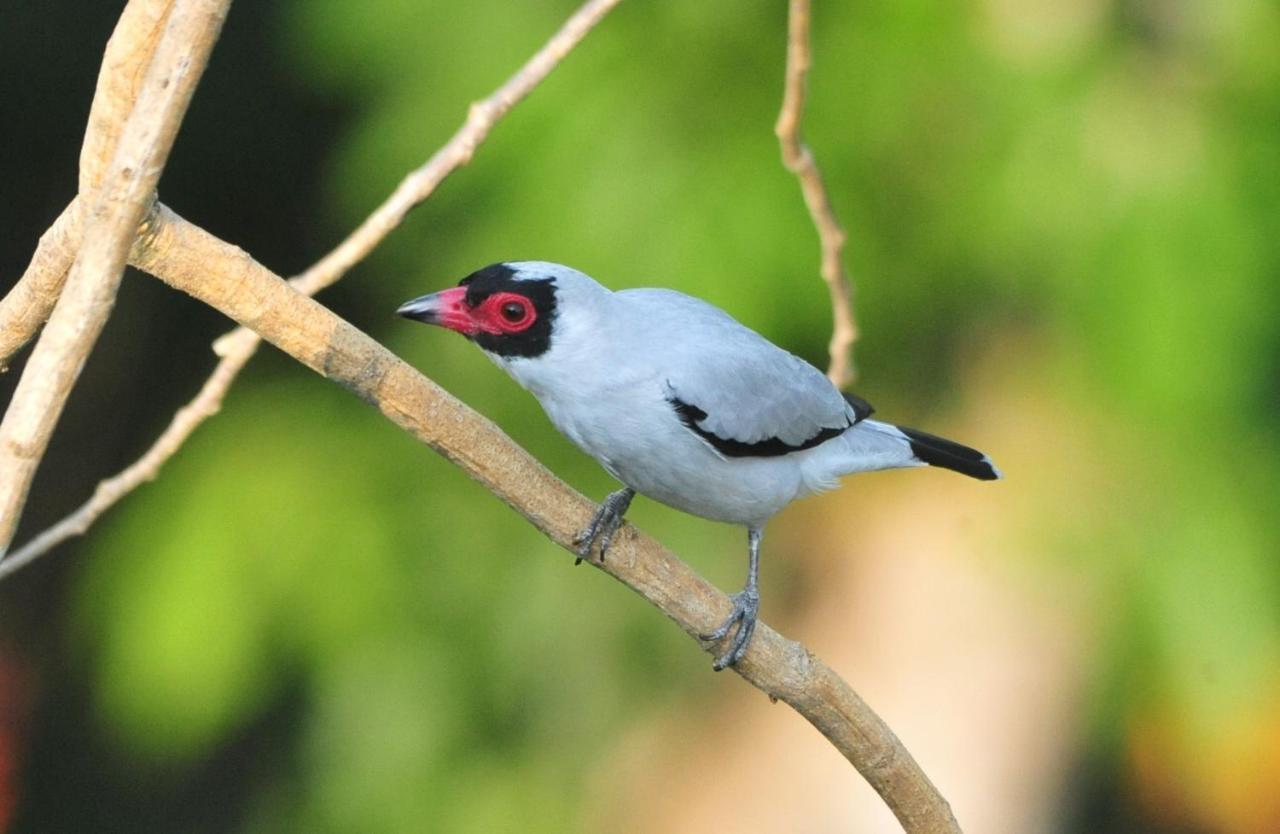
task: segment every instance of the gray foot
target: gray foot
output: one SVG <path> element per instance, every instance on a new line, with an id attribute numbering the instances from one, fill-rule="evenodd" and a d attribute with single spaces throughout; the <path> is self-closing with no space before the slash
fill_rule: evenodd
<path id="1" fill-rule="evenodd" d="M 747 587 L 742 591 L 731 596 L 733 608 L 730 614 L 722 624 L 712 632 L 701 636 L 704 641 L 715 642 L 727 636 L 737 623 L 737 628 L 734 632 L 728 647 L 714 662 L 713 667 L 714 671 L 720 671 L 737 663 L 745 652 L 751 640 L 756 626 L 759 603 L 758 591 L 752 587 Z"/>
<path id="2" fill-rule="evenodd" d="M 635 494 L 633 490 L 625 488 L 609 494 L 599 507 L 588 526 L 575 537 L 574 541 L 578 546 L 575 565 L 579 564 L 590 555 L 593 545 L 599 543 L 599 558 L 602 563 L 614 536 L 622 524 L 624 515 Z"/>

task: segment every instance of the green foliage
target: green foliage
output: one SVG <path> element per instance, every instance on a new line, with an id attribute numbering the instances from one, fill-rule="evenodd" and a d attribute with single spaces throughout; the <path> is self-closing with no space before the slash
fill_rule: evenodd
<path id="1" fill-rule="evenodd" d="M 483 820 L 524 817 L 530 798 L 550 831 L 562 827 L 572 809 L 547 790 L 582 768 L 612 727 L 678 693 L 677 680 L 656 685 L 644 652 L 670 652 L 679 644 L 635 602 L 588 571 L 570 572 L 571 558 L 430 452 L 403 437 L 357 400 L 315 378 L 269 387 L 248 386 L 164 473 L 165 488 L 144 491 L 137 509 L 102 527 L 81 592 L 79 640 L 93 650 L 99 707 L 122 745 L 147 761 L 195 763 L 214 745 L 236 735 L 287 688 L 306 692 L 296 777 L 304 788 L 262 813 L 276 825 L 310 831 L 392 831 L 448 813 L 450 831 L 483 830 Z M 561 755 L 555 781 L 532 777 L 551 748 Z M 640 640 L 636 661 L 608 656 L 608 648 Z M 456 797 L 487 797 L 484 814 Z"/>

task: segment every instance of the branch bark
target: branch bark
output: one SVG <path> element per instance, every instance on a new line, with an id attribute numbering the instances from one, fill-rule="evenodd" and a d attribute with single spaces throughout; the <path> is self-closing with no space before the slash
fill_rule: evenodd
<path id="1" fill-rule="evenodd" d="M 148 208 L 182 119 L 221 28 L 230 0 L 179 0 L 171 13 L 105 176 L 92 201 L 82 245 L 46 327 L 24 372 L 0 428 L 0 553 L 7 549 L 12 539 L 33 478 L 67 398 L 111 310 L 135 232 Z"/>
<path id="2" fill-rule="evenodd" d="M 321 375 L 347 388 L 403 429 L 454 463 L 568 551 L 574 552 L 573 537 L 588 522 L 596 506 L 552 474 L 494 425 L 332 312 L 290 286 L 239 249 L 216 238 L 160 206 L 133 250 L 131 263 L 231 317 Z M 761 622 L 745 658 L 733 669 L 753 686 L 799 711 L 853 764 L 885 801 L 909 834 L 955 834 L 960 830 L 947 804 L 891 730 L 840 677 L 802 645 L 785 638 Z M 717 650 L 697 637 L 713 629 L 731 610 L 728 598 L 653 539 L 626 524 L 601 568 L 655 605 L 707 651 Z"/>
<path id="3" fill-rule="evenodd" d="M 80 157 L 78 194 L 93 195 L 102 182 L 140 93 L 153 57 L 165 31 L 165 25 L 174 6 L 174 0 L 130 0 L 125 7 L 105 48 L 88 119 Z"/>
<path id="4" fill-rule="evenodd" d="M 91 199 L 99 185 L 132 109 L 174 0 L 129 0 L 105 48 L 81 152 L 79 193 Z M 73 201 L 41 238 L 26 272 L 0 303 L 0 373 L 5 371 L 12 356 L 36 334 L 53 310 L 78 250 L 81 236 L 81 204 Z"/>
<path id="5" fill-rule="evenodd" d="M 829 347 L 829 363 L 828 376 L 839 389 L 853 382 L 855 372 L 851 354 L 857 333 L 852 307 L 852 285 L 842 261 L 846 235 L 838 221 L 812 151 L 803 141 L 800 130 L 806 93 L 807 78 L 811 63 L 810 30 L 810 0 L 791 0 L 789 5 L 788 44 L 783 105 L 774 129 L 780 144 L 784 166 L 797 176 L 810 215 L 819 235 L 821 251 L 821 275 L 829 290 L 833 314 L 833 329 Z"/>
<path id="6" fill-rule="evenodd" d="M 0 373 L 7 371 L 9 361 L 34 335 L 48 318 L 62 291 L 67 273 L 75 257 L 80 238 L 79 204 L 74 200 L 63 211 L 47 231 L 41 236 L 36 251 L 23 275 L 0 303 Z"/>
<path id="7" fill-rule="evenodd" d="M 446 177 L 469 162 L 497 122 L 539 85 L 548 75 L 621 0 L 589 0 L 508 80 L 484 100 L 473 104 L 461 128 L 422 166 L 408 174 L 389 197 L 356 230 L 321 260 L 289 282 L 302 293 L 312 295 L 338 281 L 400 224 L 411 209 L 428 198 Z M 204 420 L 216 414 L 233 381 L 258 348 L 260 337 L 244 327 L 220 338 L 213 347 L 221 360 L 196 397 L 179 411 L 172 422 L 141 458 L 116 475 L 100 483 L 89 501 L 0 561 L 0 581 L 73 536 L 83 535 L 99 516 L 141 484 L 156 477 L 160 469 Z M 43 239 L 32 263 L 53 261 L 62 249 L 44 241 L 53 235 L 53 229 Z M 78 214 L 69 209 L 58 222 L 67 221 L 57 240 L 79 236 Z M 30 326 L 33 333 L 48 312 Z M 32 281 L 28 286 L 39 287 L 41 282 Z M 69 265 L 73 252 L 65 257 Z"/>

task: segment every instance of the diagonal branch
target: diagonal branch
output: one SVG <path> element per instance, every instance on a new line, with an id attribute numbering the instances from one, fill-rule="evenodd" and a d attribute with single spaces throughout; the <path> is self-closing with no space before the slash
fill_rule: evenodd
<path id="1" fill-rule="evenodd" d="M 75 257 L 80 238 L 79 203 L 73 200 L 63 211 L 47 231 L 41 236 L 36 251 L 21 278 L 0 302 L 0 372 L 6 371 L 10 360 L 34 335 L 48 318 L 61 293 L 67 273 Z"/>
<path id="2" fill-rule="evenodd" d="M 104 51 L 80 155 L 78 192 L 83 195 L 93 195 L 102 182 L 142 88 L 149 67 L 165 32 L 165 25 L 175 5 L 175 0 L 130 0 L 123 10 Z"/>
<path id="3" fill-rule="evenodd" d="M 106 46 L 81 152 L 79 194 L 93 195 L 100 183 L 134 103 L 174 0 L 129 0 Z M 0 373 L 7 369 L 8 360 L 31 339 L 52 313 L 78 249 L 81 235 L 81 207 L 73 201 L 43 236 L 24 275 L 0 303 Z"/>
<path id="4" fill-rule="evenodd" d="M 470 161 L 477 147 L 484 142 L 494 125 L 544 80 L 547 76 L 621 0 L 589 0 L 572 15 L 554 36 L 499 88 L 482 101 L 473 103 L 463 126 L 423 165 L 406 176 L 391 195 L 335 249 L 295 279 L 295 287 L 309 295 L 332 284 L 362 259 L 402 222 L 407 213 L 426 199 L 449 174 Z"/>
<path id="5" fill-rule="evenodd" d="M 131 244 L 150 203 L 182 119 L 221 28 L 230 0 L 179 0 L 173 10 L 98 192 L 91 199 L 83 242 L 49 322 L 24 372 L 0 428 L 0 553 L 7 548 L 12 538 L 33 478 L 67 398 L 111 310 Z"/>
<path id="6" fill-rule="evenodd" d="M 155 478 L 164 462 L 173 456 L 204 420 L 217 413 L 228 390 L 240 371 L 253 355 L 261 339 L 251 331 L 239 328 L 218 341 L 214 347 L 222 358 L 195 398 L 177 412 L 169 425 L 142 457 L 116 475 L 100 482 L 90 499 L 69 515 L 35 537 L 0 561 L 0 582 L 67 539 L 84 534 L 97 518 L 126 495 L 144 483 Z"/>
<path id="7" fill-rule="evenodd" d="M 842 261 L 846 234 L 838 221 L 812 152 L 801 137 L 800 126 L 805 101 L 807 77 L 811 64 L 810 33 L 810 0 L 791 0 L 789 8 L 789 31 L 784 99 L 775 127 L 785 167 L 797 176 L 809 212 L 819 234 L 821 249 L 821 274 L 829 290 L 833 313 L 833 331 L 829 346 L 829 363 L 828 376 L 836 386 L 842 388 L 852 382 L 855 373 L 851 358 L 852 346 L 858 335 L 852 309 L 852 286 Z"/>
<path id="8" fill-rule="evenodd" d="M 297 291 L 238 249 L 160 207 L 130 257 L 133 264 L 233 318 L 313 370 L 350 390 L 396 424 L 450 460 L 522 515 L 555 542 L 573 553 L 573 537 L 593 514 L 594 504 L 558 479 L 494 425 L 323 306 Z M 787 702 L 813 724 L 860 772 L 885 801 L 909 834 L 956 834 L 959 830 L 949 807 L 894 734 L 838 675 L 800 644 L 786 639 L 762 623 L 736 672 L 771 697 Z M 731 606 L 727 598 L 657 542 L 628 525 L 612 546 L 607 563 L 596 565 L 644 597 L 695 639 L 721 622 Z M 717 647 L 698 641 L 706 651 Z"/>
<path id="9" fill-rule="evenodd" d="M 309 296 L 333 284 L 398 226 L 408 211 L 428 198 L 450 173 L 467 164 L 497 122 L 534 89 L 621 0 L 589 0 L 520 69 L 488 97 L 472 106 L 462 126 L 425 164 L 409 174 L 375 212 L 333 251 L 289 283 Z M 139 460 L 115 476 L 101 482 L 91 498 L 66 517 L 32 539 L 0 563 L 1 580 L 68 539 L 85 533 L 99 516 L 141 484 L 155 477 L 164 463 L 177 452 L 188 437 L 206 419 L 216 414 L 231 384 L 259 346 L 260 338 L 247 328 L 239 328 L 214 343 L 221 360 L 194 400 L 182 408 L 168 427 Z"/>

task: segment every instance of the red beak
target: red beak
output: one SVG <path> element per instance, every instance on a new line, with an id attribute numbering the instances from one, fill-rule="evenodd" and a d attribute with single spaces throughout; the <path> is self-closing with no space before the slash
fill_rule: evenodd
<path id="1" fill-rule="evenodd" d="M 445 290 L 416 298 L 401 305 L 396 311 L 399 315 L 425 323 L 442 326 L 468 336 L 474 336 L 480 329 L 465 303 L 466 287 L 455 287 Z"/>

